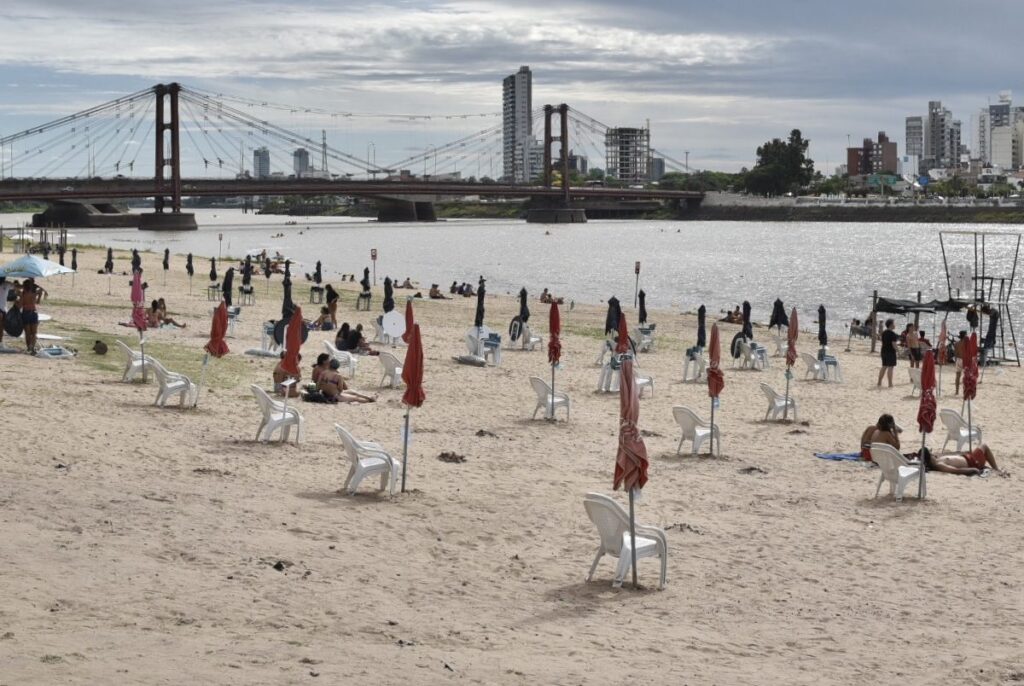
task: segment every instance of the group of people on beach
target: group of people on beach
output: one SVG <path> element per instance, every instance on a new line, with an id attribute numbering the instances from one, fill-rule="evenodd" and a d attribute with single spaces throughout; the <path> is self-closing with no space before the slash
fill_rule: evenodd
<path id="1" fill-rule="evenodd" d="M 33 354 L 37 353 L 38 319 L 37 305 L 47 297 L 47 291 L 30 277 L 20 281 L 9 281 L 4 277 L 0 277 L 0 347 L 3 347 L 3 339 L 5 332 L 18 336 L 23 330 L 27 353 Z"/>
<path id="2" fill-rule="evenodd" d="M 905 352 L 911 368 L 919 368 L 926 352 L 933 350 L 931 343 L 913 322 L 909 322 L 901 335 L 896 333 L 894 319 L 890 318 L 885 321 L 880 338 L 881 367 L 878 374 L 877 386 L 881 388 L 883 379 L 887 380 L 888 387 L 893 388 L 893 373 L 901 351 Z M 967 330 L 960 330 L 955 341 L 951 344 L 940 340 L 939 345 L 949 345 L 952 353 L 951 358 L 956 367 L 955 386 L 955 395 L 959 395 L 968 334 Z M 980 364 L 984 364 L 985 355 L 983 351 Z M 985 350 L 990 349 L 986 341 Z"/>
<path id="3" fill-rule="evenodd" d="M 937 456 L 927 448 L 903 454 L 910 460 L 920 460 L 923 454 L 923 462 L 927 470 L 969 476 L 980 475 L 988 467 L 1001 474 L 1005 474 L 997 465 L 992 451 L 987 444 L 981 444 L 966 453 L 956 453 Z M 897 450 L 901 449 L 899 434 L 903 431 L 897 425 L 892 415 L 883 413 L 875 424 L 869 425 L 862 433 L 860 441 L 862 458 L 871 461 L 870 447 L 872 443 L 888 444 Z"/>

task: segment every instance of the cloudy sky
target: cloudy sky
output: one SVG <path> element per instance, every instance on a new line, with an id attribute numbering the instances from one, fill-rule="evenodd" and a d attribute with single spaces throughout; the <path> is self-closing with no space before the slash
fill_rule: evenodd
<path id="1" fill-rule="evenodd" d="M 692 167 L 733 171 L 753 164 L 757 144 L 799 127 L 810 140 L 817 167 L 830 169 L 842 160 L 848 135 L 855 141 L 885 129 L 903 150 L 904 117 L 925 112 L 928 99 L 942 99 L 973 130 L 978 109 L 1001 90 L 1014 90 L 1024 105 L 1024 76 L 1019 67 L 1024 4 L 1013 0 L 928 0 L 839 2 L 799 0 L 673 0 L 517 2 L 400 0 L 372 4 L 342 0 L 174 0 L 134 3 L 117 0 L 4 0 L 0 7 L 0 134 L 7 134 L 160 82 L 175 80 L 207 90 L 339 112 L 445 115 L 500 112 L 501 78 L 526 64 L 534 71 L 534 105 L 563 102 L 609 125 L 640 126 L 650 120 L 653 146 L 680 160 L 688 150 Z M 391 161 L 497 123 L 497 119 L 408 121 L 397 117 L 366 117 L 331 129 L 331 143 L 355 154 Z M 331 124 L 280 112 L 280 125 L 310 131 Z"/>

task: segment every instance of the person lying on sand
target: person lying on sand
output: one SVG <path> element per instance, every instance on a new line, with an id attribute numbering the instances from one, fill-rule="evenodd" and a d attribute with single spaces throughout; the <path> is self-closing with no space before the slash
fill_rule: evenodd
<path id="1" fill-rule="evenodd" d="M 987 444 L 983 444 L 970 452 L 961 454 L 954 454 L 932 457 L 928 461 L 928 470 L 970 476 L 979 475 L 988 466 L 1005 477 L 1009 474 L 999 469 L 995 461 L 993 453 Z"/>

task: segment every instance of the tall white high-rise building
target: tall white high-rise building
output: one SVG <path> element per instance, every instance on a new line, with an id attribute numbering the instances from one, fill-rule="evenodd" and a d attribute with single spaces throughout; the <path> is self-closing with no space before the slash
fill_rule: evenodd
<path id="1" fill-rule="evenodd" d="M 503 178 L 514 183 L 525 183 L 531 179 L 534 171 L 531 160 L 535 158 L 534 148 L 538 147 L 532 136 L 532 73 L 528 66 L 521 66 L 518 72 L 503 79 Z"/>
<path id="2" fill-rule="evenodd" d="M 253 155 L 253 177 L 257 179 L 268 178 L 270 175 L 270 154 L 267 147 L 262 147 L 254 150 Z"/>

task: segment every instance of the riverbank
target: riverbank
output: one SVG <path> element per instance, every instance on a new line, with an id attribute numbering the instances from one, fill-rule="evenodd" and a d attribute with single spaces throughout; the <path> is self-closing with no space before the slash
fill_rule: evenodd
<path id="1" fill-rule="evenodd" d="M 935 205 L 897 205 L 875 206 L 835 205 L 794 205 L 776 206 L 709 204 L 703 205 L 699 208 L 683 212 L 677 219 L 700 221 L 818 222 L 903 223 L 947 223 L 1024 224 L 1024 207 L 970 207 Z"/>

